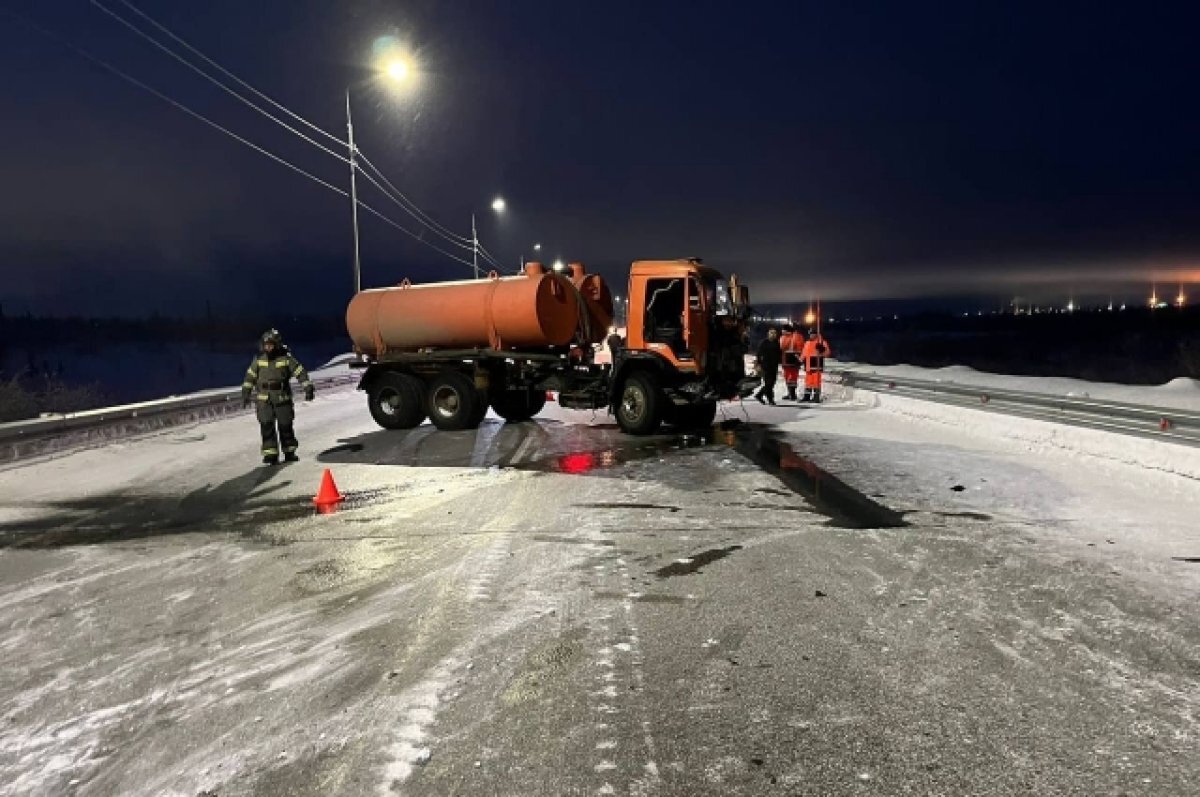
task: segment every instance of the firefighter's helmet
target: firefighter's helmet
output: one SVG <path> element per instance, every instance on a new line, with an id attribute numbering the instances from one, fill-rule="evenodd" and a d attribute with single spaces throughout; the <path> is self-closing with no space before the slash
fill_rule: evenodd
<path id="1" fill-rule="evenodd" d="M 281 348 L 283 344 L 282 337 L 278 330 L 272 328 L 263 333 L 261 337 L 261 344 L 265 347 L 267 343 L 271 343 L 275 345 L 276 348 Z"/>

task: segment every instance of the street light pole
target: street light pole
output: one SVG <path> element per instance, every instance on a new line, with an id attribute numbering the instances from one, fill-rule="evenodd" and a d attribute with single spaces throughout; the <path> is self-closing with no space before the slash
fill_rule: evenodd
<path id="1" fill-rule="evenodd" d="M 355 294 L 361 291 L 361 272 L 356 183 L 356 150 L 354 142 L 349 87 L 346 91 L 346 105 L 349 157 L 350 175 L 350 186 L 352 206 L 353 240 L 353 265 L 354 287 Z"/>
<path id="2" fill-rule="evenodd" d="M 475 216 L 473 212 L 471 217 L 472 231 L 472 246 L 474 278 L 479 280 L 478 255 L 478 241 Z"/>

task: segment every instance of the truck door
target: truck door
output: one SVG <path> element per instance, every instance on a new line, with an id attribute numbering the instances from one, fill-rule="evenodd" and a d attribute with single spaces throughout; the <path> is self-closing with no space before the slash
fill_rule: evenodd
<path id="1" fill-rule="evenodd" d="M 649 279 L 646 284 L 647 307 L 644 316 L 645 341 L 652 347 L 657 344 L 667 347 L 670 351 L 673 359 L 689 358 L 685 329 L 687 322 L 685 298 L 686 289 L 684 278 L 667 278 Z"/>
<path id="2" fill-rule="evenodd" d="M 686 348 L 700 368 L 704 369 L 709 336 L 709 309 L 711 303 L 703 291 L 703 286 L 695 276 L 689 276 L 686 283 L 686 310 L 684 316 L 685 323 L 684 336 Z"/>

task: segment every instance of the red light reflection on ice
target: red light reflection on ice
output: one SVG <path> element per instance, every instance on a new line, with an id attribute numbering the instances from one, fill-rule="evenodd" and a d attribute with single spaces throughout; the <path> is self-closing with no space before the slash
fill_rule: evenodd
<path id="1" fill-rule="evenodd" d="M 558 470 L 563 473 L 572 474 L 581 474 L 586 473 L 594 469 L 597 463 L 594 455 L 589 452 L 578 452 L 564 455 L 558 459 Z"/>

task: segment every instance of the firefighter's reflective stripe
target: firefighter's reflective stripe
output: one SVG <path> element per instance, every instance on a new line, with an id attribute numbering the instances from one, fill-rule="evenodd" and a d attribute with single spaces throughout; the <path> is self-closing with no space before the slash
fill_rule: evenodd
<path id="1" fill-rule="evenodd" d="M 269 394 L 265 393 L 261 393 L 257 396 L 259 400 L 265 401 L 269 400 Z"/>
<path id="2" fill-rule="evenodd" d="M 274 448 L 268 448 L 264 447 L 261 452 L 265 455 L 278 455 L 278 449 Z"/>
<path id="3" fill-rule="evenodd" d="M 260 359 L 256 361 L 257 366 L 260 368 L 268 367 L 271 363 L 267 360 Z"/>
<path id="4" fill-rule="evenodd" d="M 303 373 L 304 374 L 305 370 L 302 366 L 297 363 L 295 369 L 294 367 L 293 374 L 299 379 Z"/>

